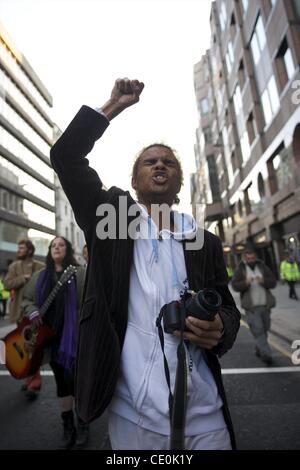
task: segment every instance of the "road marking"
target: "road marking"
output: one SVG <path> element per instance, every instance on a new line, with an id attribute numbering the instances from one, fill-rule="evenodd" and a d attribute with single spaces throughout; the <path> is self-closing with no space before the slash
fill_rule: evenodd
<path id="1" fill-rule="evenodd" d="M 299 366 L 296 366 L 292 367 L 268 367 L 252 368 L 248 368 L 226 369 L 222 369 L 222 375 L 239 374 L 244 374 L 275 373 L 297 372 L 300 372 L 300 368 Z"/>
<path id="2" fill-rule="evenodd" d="M 300 366 L 295 366 L 293 367 L 270 367 L 248 368 L 234 368 L 222 369 L 222 375 L 244 374 L 248 374 L 271 373 L 283 373 L 296 372 L 300 372 Z M 46 371 L 41 371 L 41 375 L 46 376 L 53 376 L 53 372 L 49 370 L 44 370 Z M 0 371 L 0 376 L 10 376 L 11 374 L 7 371 Z"/>
<path id="3" fill-rule="evenodd" d="M 53 372 L 49 370 L 44 370 L 46 371 L 40 371 L 42 376 L 53 376 Z M 3 370 L 5 371 L 0 371 L 0 376 L 11 376 L 10 372 Z"/>
<path id="4" fill-rule="evenodd" d="M 272 340 L 269 339 L 268 341 L 269 343 L 272 347 L 283 355 L 291 360 L 293 354 Z M 245 327 L 249 330 L 249 326 L 248 325 L 245 321 L 241 319 L 240 321 L 241 325 Z"/>

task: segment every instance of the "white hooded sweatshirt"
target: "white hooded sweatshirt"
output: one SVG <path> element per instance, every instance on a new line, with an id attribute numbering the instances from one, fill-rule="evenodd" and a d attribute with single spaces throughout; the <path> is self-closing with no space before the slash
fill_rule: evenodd
<path id="1" fill-rule="evenodd" d="M 169 435 L 170 427 L 168 401 L 169 393 L 164 370 L 163 355 L 156 325 L 156 319 L 163 305 L 171 301 L 180 299 L 180 295 L 188 285 L 182 240 L 194 238 L 197 229 L 195 221 L 191 216 L 174 212 L 174 233 L 163 229 L 158 235 L 156 225 L 142 206 L 140 229 L 142 237 L 134 241 L 134 261 L 131 269 L 128 314 L 128 323 L 121 358 L 120 374 L 114 396 L 109 409 L 115 413 L 144 428 L 162 434 Z M 198 347 L 189 342 L 185 342 L 186 349 L 188 393 L 185 436 L 191 436 L 219 430 L 226 427 L 221 409 L 222 403 L 212 374 L 205 361 L 205 353 Z M 177 363 L 177 347 L 180 339 L 172 335 L 164 333 L 165 351 L 170 371 L 172 392 L 174 387 Z M 150 229 L 152 239 L 147 238 Z"/>

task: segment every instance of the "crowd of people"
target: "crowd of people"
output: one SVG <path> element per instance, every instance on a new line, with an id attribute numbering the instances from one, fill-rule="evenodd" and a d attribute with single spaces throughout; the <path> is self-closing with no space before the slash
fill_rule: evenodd
<path id="1" fill-rule="evenodd" d="M 54 337 L 45 353 L 55 378 L 63 427 L 63 433 L 60 447 L 64 449 L 71 448 L 74 444 L 78 447 L 82 447 L 87 443 L 89 435 L 88 425 L 84 423 L 77 417 L 77 426 L 75 426 L 74 411 L 74 380 L 78 330 L 78 322 L 79 312 L 82 302 L 87 256 L 86 245 L 83 249 L 84 266 L 80 266 L 74 255 L 71 243 L 63 237 L 59 236 L 54 238 L 51 242 L 44 262 L 39 261 L 34 258 L 35 247 L 30 239 L 19 240 L 16 260 L 9 265 L 6 275 L 2 277 L 0 286 L 2 294 L 9 303 L 8 315 L 10 323 L 19 324 L 24 316 L 28 317 L 33 327 L 37 327 L 44 322 L 53 329 Z M 34 375 L 27 377 L 21 388 L 28 400 L 32 400 L 37 398 L 42 386 L 41 370 L 37 370 Z M 64 272 L 70 266 L 76 267 L 76 273 L 66 284 L 61 287 L 43 317 L 39 311 L 52 290 L 57 284 Z"/>

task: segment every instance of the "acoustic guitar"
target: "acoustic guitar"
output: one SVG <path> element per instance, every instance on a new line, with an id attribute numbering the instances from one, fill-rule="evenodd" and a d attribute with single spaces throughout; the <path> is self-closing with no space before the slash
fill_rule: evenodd
<path id="1" fill-rule="evenodd" d="M 45 348 L 50 345 L 55 335 L 54 330 L 48 325 L 44 323 L 39 326 L 33 325 L 27 317 L 24 317 L 16 329 L 12 331 L 1 340 L 5 343 L 5 357 L 6 367 L 14 378 L 18 379 L 22 379 L 35 374 L 40 367 L 42 363 Z M 39 309 L 40 316 L 43 317 L 47 311 L 61 287 L 68 282 L 71 277 L 75 274 L 77 270 L 75 266 L 70 265 L 64 271 L 59 280 L 46 299 L 43 304 Z"/>

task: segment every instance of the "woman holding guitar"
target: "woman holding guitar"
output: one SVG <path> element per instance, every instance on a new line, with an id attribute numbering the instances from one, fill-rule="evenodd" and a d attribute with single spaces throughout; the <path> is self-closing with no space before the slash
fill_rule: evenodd
<path id="1" fill-rule="evenodd" d="M 34 274 L 24 290 L 22 307 L 31 324 L 38 329 L 43 324 L 49 325 L 55 333 L 49 347 L 50 359 L 50 365 L 53 371 L 56 383 L 64 431 L 61 448 L 69 448 L 74 444 L 76 437 L 76 429 L 74 423 L 73 407 L 74 403 L 74 371 L 77 343 L 77 321 L 82 298 L 85 274 L 85 269 L 79 266 L 74 257 L 71 243 L 63 237 L 58 236 L 50 244 L 46 260 L 46 268 Z M 88 427 L 78 422 L 77 440 L 76 444 L 80 446 L 86 443 L 88 436 Z M 66 282 L 60 284 L 60 279 L 64 279 L 64 274 L 70 265 L 76 266 L 76 274 Z M 53 300 L 45 312 L 41 314 L 46 300 L 50 293 L 58 285 L 60 286 Z"/>

